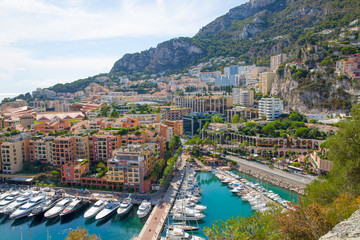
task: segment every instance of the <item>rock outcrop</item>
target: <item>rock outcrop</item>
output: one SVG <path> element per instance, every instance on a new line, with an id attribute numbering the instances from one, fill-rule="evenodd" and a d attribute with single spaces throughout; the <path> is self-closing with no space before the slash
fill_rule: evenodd
<path id="1" fill-rule="evenodd" d="M 351 240 L 360 239 L 360 210 L 357 210 L 350 218 L 338 224 L 328 233 L 319 239 L 320 240 Z"/>
<path id="2" fill-rule="evenodd" d="M 272 11 L 280 11 L 286 7 L 286 0 L 251 0 L 246 3 L 232 9 L 226 14 L 216 19 L 212 22 L 207 25 L 200 30 L 196 37 L 205 38 L 209 37 L 213 34 L 217 34 L 226 30 L 231 26 L 234 20 L 243 20 L 265 10 Z M 244 31 L 244 37 L 247 37 L 251 35 L 246 35 L 246 32 L 250 31 L 250 29 L 245 29 L 248 31 Z M 260 30 L 253 31 L 257 33 Z"/>
<path id="3" fill-rule="evenodd" d="M 154 73 L 163 73 L 167 71 L 171 71 L 175 69 L 181 69 L 189 66 L 193 62 L 205 56 L 205 50 L 194 44 L 192 38 L 176 38 L 159 44 L 156 48 L 152 48 L 148 50 L 133 54 L 127 54 L 122 58 L 116 62 L 110 72 L 112 73 L 117 72 L 123 71 L 127 73 L 135 73 L 139 72 Z"/>

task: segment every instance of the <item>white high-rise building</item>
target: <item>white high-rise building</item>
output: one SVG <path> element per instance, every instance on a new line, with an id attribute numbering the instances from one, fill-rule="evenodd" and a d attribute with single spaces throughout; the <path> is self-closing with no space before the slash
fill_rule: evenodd
<path id="1" fill-rule="evenodd" d="M 266 120 L 273 121 L 275 120 L 282 114 L 283 110 L 283 102 L 281 99 L 275 98 L 262 98 L 259 102 L 259 117 L 266 116 Z"/>
<path id="2" fill-rule="evenodd" d="M 233 94 L 232 92 L 233 98 L 233 104 L 240 105 L 248 107 L 253 105 L 254 101 L 254 91 L 252 90 L 241 88 L 233 88 Z"/>

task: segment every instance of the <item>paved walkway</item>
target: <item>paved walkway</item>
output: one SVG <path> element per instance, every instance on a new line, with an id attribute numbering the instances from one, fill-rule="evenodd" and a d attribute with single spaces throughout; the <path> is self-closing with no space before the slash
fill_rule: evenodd
<path id="1" fill-rule="evenodd" d="M 180 188 L 183 179 L 185 174 L 184 163 L 184 158 L 185 157 L 181 156 L 181 166 L 179 171 L 177 175 L 175 176 L 164 197 L 160 202 L 160 203 L 155 206 L 147 220 L 138 237 L 134 238 L 140 240 L 156 240 L 160 238 L 163 229 L 176 196 Z"/>

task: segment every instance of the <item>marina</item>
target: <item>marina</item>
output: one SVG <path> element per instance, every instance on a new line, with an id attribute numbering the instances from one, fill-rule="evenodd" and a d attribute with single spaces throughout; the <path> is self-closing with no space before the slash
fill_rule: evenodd
<path id="1" fill-rule="evenodd" d="M 80 226 L 87 228 L 90 234 L 94 233 L 105 239 L 116 237 L 118 239 L 135 239 L 135 235 L 140 237 L 136 239 L 172 239 L 178 236 L 187 237 L 187 239 L 201 239 L 206 237 L 202 231 L 206 227 L 211 227 L 213 222 L 217 220 L 224 220 L 234 217 L 251 215 L 254 211 L 267 206 L 260 203 L 253 205 L 247 200 L 242 199 L 237 191 L 242 184 L 253 191 L 266 188 L 285 202 L 295 196 L 288 191 L 265 183 L 257 183 L 252 179 L 244 180 L 250 177 L 242 175 L 235 171 L 214 170 L 210 172 L 196 172 L 190 169 L 186 175 L 184 169 L 177 174 L 162 201 L 149 209 L 147 201 L 141 200 L 133 201 L 129 198 L 116 199 L 112 196 L 106 196 L 97 194 L 85 197 L 80 201 L 77 197 L 66 194 L 50 202 L 44 201 L 42 193 L 37 196 L 33 196 L 34 200 L 38 202 L 37 208 L 29 203 L 20 206 L 32 209 L 30 217 L 21 217 L 17 219 L 6 214 L 2 214 L 0 218 L 0 229 L 7 238 L 20 239 L 20 228 L 23 233 L 24 239 L 47 239 L 47 233 L 54 239 L 64 239 L 71 230 Z M 65 205 L 56 210 L 53 218 L 46 218 L 42 216 L 61 202 L 58 201 L 66 201 Z M 0 195 L 3 199 L 20 197 L 24 192 L 13 191 Z M 277 201 L 264 194 L 265 190 L 262 190 L 264 203 Z M 145 217 L 138 215 L 140 203 L 145 203 L 146 207 L 139 210 L 144 211 Z M 49 206 L 45 211 L 39 211 L 39 206 Z M 52 197 L 56 196 L 57 191 L 51 191 L 48 195 Z M 221 174 L 223 178 L 217 178 L 214 174 Z M 104 216 L 99 216 L 97 222 L 96 218 L 102 211 Z M 278 195 L 278 190 L 285 191 Z"/>

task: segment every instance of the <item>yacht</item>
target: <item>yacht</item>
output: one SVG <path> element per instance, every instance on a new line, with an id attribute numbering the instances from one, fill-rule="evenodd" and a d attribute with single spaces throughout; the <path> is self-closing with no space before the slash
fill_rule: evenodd
<path id="1" fill-rule="evenodd" d="M 181 228 L 175 227 L 177 228 L 169 229 L 166 232 L 166 237 L 162 239 L 169 240 L 180 240 L 184 239 L 191 240 L 203 240 L 203 238 L 195 236 L 193 236 L 187 233 Z"/>
<path id="2" fill-rule="evenodd" d="M 110 203 L 106 204 L 105 208 L 98 213 L 95 218 L 97 220 L 102 220 L 110 216 L 119 208 L 120 204 L 116 202 L 114 203 Z"/>
<path id="3" fill-rule="evenodd" d="M 148 201 L 144 200 L 139 207 L 138 212 L 137 210 L 137 214 L 139 218 L 143 218 L 147 216 L 150 213 L 151 209 L 151 203 Z"/>
<path id="4" fill-rule="evenodd" d="M 35 208 L 46 200 L 46 195 L 44 194 L 45 195 L 40 195 L 33 198 L 27 203 L 23 205 L 15 211 L 10 215 L 10 219 L 18 219 L 27 216 Z"/>
<path id="5" fill-rule="evenodd" d="M 15 201 L 18 197 L 16 196 L 9 196 L 5 198 L 0 202 L 0 209 L 2 209 L 9 205 L 11 203 Z"/>
<path id="6" fill-rule="evenodd" d="M 133 205 L 130 197 L 129 197 L 125 199 L 123 199 L 125 200 L 121 202 L 120 206 L 117 210 L 117 214 L 121 216 L 126 214 L 132 209 Z"/>
<path id="7" fill-rule="evenodd" d="M 184 213 L 177 213 L 173 215 L 173 220 L 176 221 L 197 221 L 202 219 L 206 216 L 204 214 L 200 213 L 198 213 L 194 212 L 194 213 L 190 215 L 189 213 L 189 215 Z"/>
<path id="8" fill-rule="evenodd" d="M 98 200 L 93 206 L 84 213 L 84 218 L 87 219 L 94 217 L 103 209 L 104 209 L 104 208 L 107 203 L 108 202 L 101 201 L 103 200 Z"/>
<path id="9" fill-rule="evenodd" d="M 34 208 L 32 210 L 29 214 L 28 216 L 30 217 L 38 215 L 43 213 L 47 211 L 53 207 L 60 201 L 62 200 L 61 198 L 57 197 L 53 198 L 49 198 L 45 199 L 46 200 L 42 202 Z"/>
<path id="10" fill-rule="evenodd" d="M 28 192 L 19 197 L 14 201 L 9 204 L 1 209 L 0 212 L 2 214 L 10 214 L 16 210 L 16 209 L 22 205 L 23 205 L 29 201 L 32 196 L 32 192 Z"/>
<path id="11" fill-rule="evenodd" d="M 71 200 L 70 198 L 65 198 L 60 201 L 53 207 L 45 212 L 44 217 L 47 218 L 53 218 L 59 216 L 60 213 L 70 204 Z"/>
<path id="12" fill-rule="evenodd" d="M 70 215 L 75 212 L 82 208 L 86 203 L 82 199 L 78 198 L 77 199 L 73 199 L 67 207 L 60 213 L 60 217 L 64 217 Z"/>

